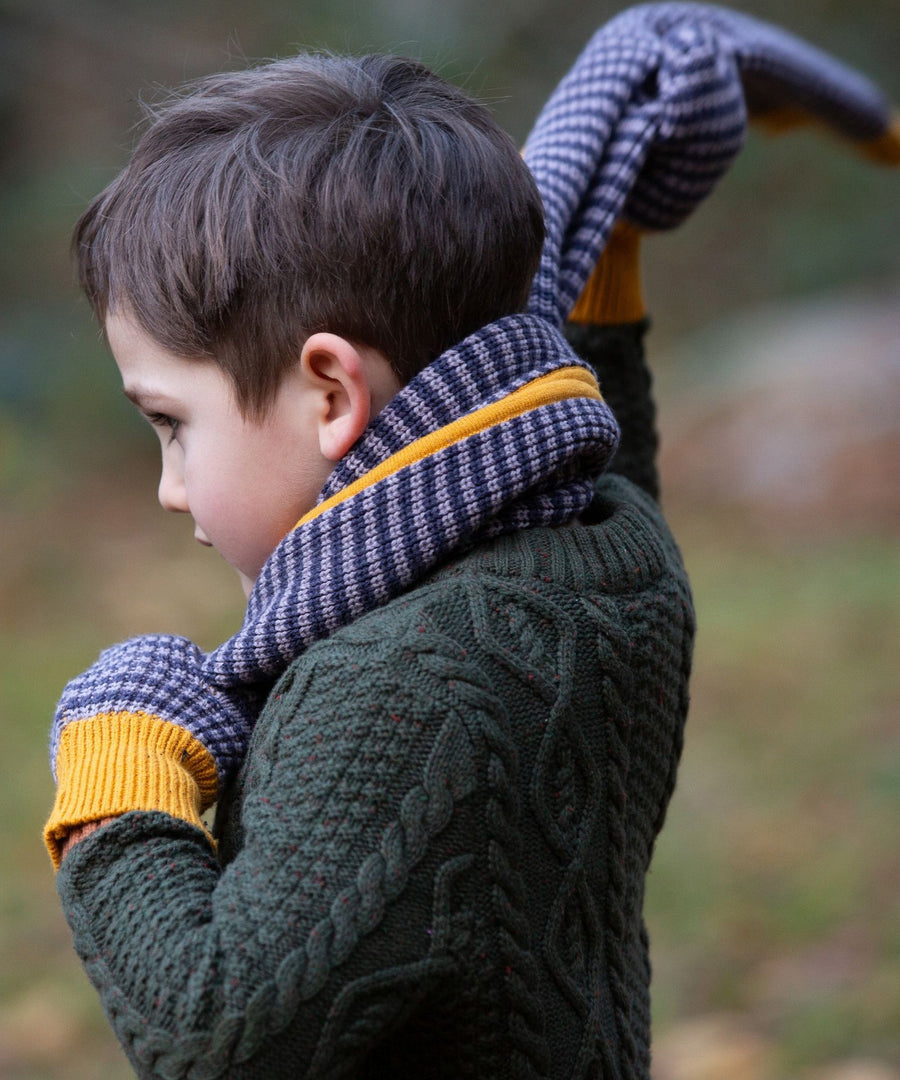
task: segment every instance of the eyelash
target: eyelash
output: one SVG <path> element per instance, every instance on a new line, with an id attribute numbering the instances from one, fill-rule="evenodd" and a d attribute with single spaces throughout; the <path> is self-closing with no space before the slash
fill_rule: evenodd
<path id="1" fill-rule="evenodd" d="M 148 420 L 152 425 L 157 427 L 168 428 L 170 431 L 169 444 L 175 440 L 181 422 L 165 414 L 154 412 L 145 414 Z"/>

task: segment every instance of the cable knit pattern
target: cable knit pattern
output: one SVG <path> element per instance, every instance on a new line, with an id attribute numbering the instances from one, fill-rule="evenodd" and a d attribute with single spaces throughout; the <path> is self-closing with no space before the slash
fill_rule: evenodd
<path id="1" fill-rule="evenodd" d="M 240 632 L 207 655 L 183 639 L 152 635 L 117 647 L 65 689 L 51 732 L 50 759 L 53 768 L 66 724 L 107 714 L 111 685 L 123 691 L 118 709 L 175 718 L 213 754 L 223 784 L 244 755 L 251 724 L 237 721 L 233 702 L 266 690 L 287 665 L 313 643 L 407 588 L 454 551 L 511 529 L 566 523 L 584 510 L 592 498 L 592 478 L 604 470 L 618 443 L 618 425 L 590 377 L 578 395 L 554 400 L 551 391 L 532 391 L 536 399 L 523 411 L 432 451 L 291 531 L 267 560 L 251 594 Z M 357 445 L 336 467 L 323 497 L 339 492 L 415 440 L 444 431 L 449 425 L 563 370 L 587 370 L 558 331 L 536 316 L 516 315 L 492 323 L 437 359 L 396 396 Z"/>
<path id="2" fill-rule="evenodd" d="M 267 562 L 251 594 L 242 629 L 205 659 L 202 672 L 213 683 L 225 687 L 257 682 L 278 673 L 310 644 L 407 588 L 454 550 L 513 528 L 562 523 L 578 515 L 590 502 L 593 477 L 602 472 L 618 443 L 618 426 L 604 401 L 580 397 L 546 404 L 448 446 L 366 488 L 287 535 Z M 322 494 L 320 502 L 341 491 L 407 445 L 507 396 L 557 369 L 583 366 L 559 332 L 536 316 L 518 315 L 494 322 L 436 360 L 412 380 L 376 418 L 356 447 L 337 465 Z"/>
<path id="3" fill-rule="evenodd" d="M 621 478 L 602 480 L 586 523 L 574 528 L 530 530 L 493 540 L 445 567 L 428 582 L 316 644 L 292 665 L 262 712 L 240 780 L 219 823 L 224 871 L 202 852 L 203 840 L 185 824 L 154 814 L 128 815 L 79 845 L 64 863 L 58 879 L 80 953 L 139 1075 L 173 1077 L 379 1076 L 566 1077 L 598 1073 L 645 1078 L 649 1018 L 630 999 L 631 981 L 646 979 L 646 947 L 632 877 L 642 878 L 671 787 L 684 714 L 692 625 L 689 595 L 678 556 L 650 499 Z M 675 707 L 656 703 L 660 684 L 674 684 Z M 435 911 L 456 911 L 439 929 Z M 669 752 L 660 769 L 657 744 Z"/>
<path id="4" fill-rule="evenodd" d="M 631 8 L 598 31 L 539 116 L 524 152 L 544 199 L 546 239 L 526 314 L 496 320 L 439 357 L 393 400 L 329 479 L 323 500 L 346 488 L 414 440 L 511 394 L 549 372 L 578 364 L 559 330 L 576 303 L 615 221 L 623 213 L 644 228 L 669 228 L 681 222 L 707 194 L 741 147 L 746 124 L 745 79 L 756 107 L 796 106 L 857 139 L 873 138 L 888 129 L 889 112 L 882 94 L 863 77 L 781 30 L 741 15 L 707 5 L 664 3 Z M 186 663 L 182 672 L 169 658 L 171 677 L 162 691 L 178 701 L 188 731 L 209 730 L 208 720 L 180 701 L 182 681 L 222 689 L 267 690 L 283 669 L 313 643 L 409 588 L 453 552 L 507 531 L 571 521 L 590 503 L 591 484 L 616 450 L 619 427 L 604 401 L 583 396 L 543 403 L 422 457 L 294 529 L 279 544 L 258 576 L 240 632 L 206 656 L 172 648 Z M 230 723 L 223 714 L 222 730 L 209 745 L 223 783 L 246 750 L 246 725 Z M 167 702 L 156 708 L 160 687 L 151 678 L 153 705 L 132 694 L 138 710 L 167 716 Z M 70 713 L 61 707 L 51 734 L 51 768 Z M 124 658 L 121 678 L 135 680 Z"/>

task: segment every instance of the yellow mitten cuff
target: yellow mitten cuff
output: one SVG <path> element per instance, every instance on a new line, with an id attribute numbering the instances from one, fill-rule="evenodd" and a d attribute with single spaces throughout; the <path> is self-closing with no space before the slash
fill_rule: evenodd
<path id="1" fill-rule="evenodd" d="M 621 220 L 615 224 L 600 258 L 569 317 L 569 322 L 607 325 L 637 322 L 644 318 L 646 311 L 641 287 L 640 270 L 640 252 L 641 230 Z"/>
<path id="2" fill-rule="evenodd" d="M 858 155 L 877 164 L 889 166 L 900 166 L 900 112 L 895 111 L 890 123 L 883 134 L 873 139 L 861 140 L 842 137 L 842 141 Z M 752 124 L 768 135 L 777 136 L 802 127 L 819 127 L 834 135 L 834 130 L 809 112 L 796 106 L 786 106 L 752 114 L 750 118 Z"/>
<path id="3" fill-rule="evenodd" d="M 891 166 L 900 166 L 900 111 L 895 111 L 890 125 L 883 135 L 875 139 L 857 144 L 859 152 L 868 159 L 880 164 Z"/>
<path id="4" fill-rule="evenodd" d="M 122 712 L 105 714 L 69 723 L 61 734 L 56 761 L 58 787 L 54 807 L 44 829 L 44 839 L 55 868 L 59 869 L 62 845 L 71 830 L 80 825 L 133 810 L 159 810 L 203 828 L 201 815 L 217 797 L 217 768 L 210 752 L 185 729 L 151 714 Z"/>

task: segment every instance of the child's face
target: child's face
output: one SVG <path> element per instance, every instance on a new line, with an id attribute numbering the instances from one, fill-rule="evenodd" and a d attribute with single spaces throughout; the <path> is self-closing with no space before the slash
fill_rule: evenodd
<path id="1" fill-rule="evenodd" d="M 163 349 L 124 314 L 111 313 L 105 322 L 108 340 L 123 379 L 124 392 L 155 427 L 162 447 L 162 471 L 158 497 L 163 508 L 193 515 L 196 540 L 215 548 L 238 573 L 248 593 L 262 566 L 282 538 L 313 505 L 334 464 L 322 455 L 317 435 L 316 396 L 305 391 L 300 379 L 287 374 L 270 409 L 261 421 L 247 420 L 240 415 L 229 376 L 212 361 L 182 358 Z"/>

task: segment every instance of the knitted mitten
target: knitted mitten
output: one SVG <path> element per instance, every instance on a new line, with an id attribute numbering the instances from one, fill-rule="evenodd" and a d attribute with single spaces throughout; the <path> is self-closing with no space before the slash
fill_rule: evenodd
<path id="1" fill-rule="evenodd" d="M 532 288 L 528 310 L 560 326 L 571 313 L 617 220 L 623 218 L 653 232 L 678 227 L 708 195 L 743 145 L 748 116 L 771 129 L 799 115 L 830 128 L 869 158 L 889 164 L 900 160 L 897 122 L 883 93 L 863 76 L 785 31 L 737 12 L 706 3 L 646 3 L 627 9 L 598 30 L 545 105 L 522 151 L 543 196 L 547 231 L 542 260 Z"/>
<path id="2" fill-rule="evenodd" d="M 45 841 L 55 866 L 59 866 L 62 844 L 73 827 L 132 810 L 160 810 L 202 827 L 200 816 L 216 799 L 219 788 L 236 769 L 245 753 L 255 714 L 248 699 L 214 687 L 200 675 L 204 653 L 186 638 L 150 634 L 106 649 L 95 664 L 65 687 L 51 729 L 50 764 L 58 784 L 55 805 L 45 828 Z"/>

